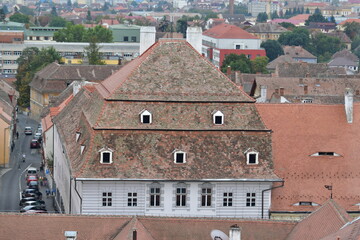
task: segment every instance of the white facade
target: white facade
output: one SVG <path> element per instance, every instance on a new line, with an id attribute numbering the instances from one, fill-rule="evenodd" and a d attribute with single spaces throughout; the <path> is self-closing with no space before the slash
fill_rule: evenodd
<path id="1" fill-rule="evenodd" d="M 185 0 L 173 0 L 173 7 L 176 8 L 182 9 L 182 8 L 187 6 L 187 1 Z"/>
<path id="2" fill-rule="evenodd" d="M 72 197 L 73 201 L 72 208 L 72 213 L 90 214 L 133 215 L 162 216 L 182 217 L 186 216 L 193 217 L 224 217 L 247 218 L 261 218 L 262 206 L 262 191 L 268 189 L 272 186 L 272 182 L 237 182 L 233 181 L 215 182 L 162 182 L 140 181 L 104 180 L 76 179 L 76 190 L 80 194 L 82 201 L 81 206 L 74 203 L 80 203 L 80 199 L 73 187 Z M 160 188 L 160 202 L 159 206 L 150 206 L 150 188 L 156 186 Z M 185 206 L 177 206 L 177 188 L 180 186 L 186 186 L 186 201 Z M 202 188 L 211 188 L 211 202 L 210 206 L 202 206 Z M 270 202 L 271 194 L 269 190 L 264 193 L 264 218 L 268 217 L 268 211 L 270 207 Z M 106 205 L 109 199 L 108 193 L 111 193 L 111 206 Z M 223 206 L 228 204 L 231 197 L 231 206 Z M 136 198 L 136 206 L 131 202 Z M 136 192 L 136 197 L 132 195 Z"/>
<path id="3" fill-rule="evenodd" d="M 203 35 L 203 45 L 209 45 L 210 42 L 212 46 L 213 44 L 213 48 L 226 49 L 261 49 L 260 47 L 261 43 L 261 39 L 219 39 L 208 37 L 210 36 Z M 239 47 L 241 48 L 237 48 L 237 46 Z"/>

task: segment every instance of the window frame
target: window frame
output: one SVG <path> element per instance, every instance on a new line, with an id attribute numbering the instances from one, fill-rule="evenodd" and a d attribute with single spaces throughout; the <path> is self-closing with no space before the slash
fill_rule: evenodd
<path id="1" fill-rule="evenodd" d="M 149 193 L 149 206 L 152 207 L 160 207 L 161 205 L 161 187 L 159 186 L 150 186 Z M 151 191 L 154 189 L 154 192 Z M 157 191 L 158 189 L 158 193 Z"/>
<path id="2" fill-rule="evenodd" d="M 182 151 L 174 151 L 174 163 L 177 164 L 182 164 L 186 163 L 186 152 Z M 181 154 L 183 154 L 183 162 L 177 162 L 177 156 Z"/>
<path id="3" fill-rule="evenodd" d="M 128 192 L 127 197 L 127 206 L 130 207 L 137 207 L 138 205 L 138 196 L 137 192 Z"/>
<path id="4" fill-rule="evenodd" d="M 213 124 L 216 125 L 224 125 L 224 114 L 220 111 L 214 111 L 213 114 Z M 221 123 L 216 123 L 217 117 L 221 117 Z"/>
<path id="5" fill-rule="evenodd" d="M 185 185 L 177 185 L 175 191 L 175 207 L 186 207 L 187 205 L 187 186 Z M 181 189 L 180 190 L 180 191 L 177 190 Z"/>
<path id="6" fill-rule="evenodd" d="M 201 201 L 200 206 L 203 207 L 212 207 L 213 200 L 212 196 L 213 192 L 213 188 L 210 186 L 202 186 L 201 191 Z"/>
<path id="7" fill-rule="evenodd" d="M 256 193 L 254 192 L 247 192 L 246 195 L 246 199 L 245 206 L 248 207 L 256 207 Z"/>
<path id="8" fill-rule="evenodd" d="M 246 153 L 247 165 L 258 165 L 259 163 L 259 153 L 255 151 L 250 151 Z M 250 155 L 255 155 L 255 163 L 250 163 Z"/>
<path id="9" fill-rule="evenodd" d="M 151 112 L 145 109 L 141 111 L 140 114 L 140 122 L 143 124 L 152 124 L 152 116 Z M 144 116 L 149 116 L 149 122 L 144 122 Z"/>
<path id="10" fill-rule="evenodd" d="M 102 206 L 105 207 L 112 207 L 112 192 L 102 192 Z"/>
<path id="11" fill-rule="evenodd" d="M 223 205 L 221 206 L 226 207 L 233 207 L 233 196 L 234 196 L 233 192 L 223 192 Z"/>
<path id="12" fill-rule="evenodd" d="M 113 162 L 113 153 L 114 151 L 112 149 L 105 147 L 103 148 L 98 151 L 100 155 L 100 159 L 99 160 L 101 164 L 112 164 Z M 103 161 L 104 157 L 104 155 L 102 154 L 107 153 L 109 154 L 109 162 L 105 162 Z"/>

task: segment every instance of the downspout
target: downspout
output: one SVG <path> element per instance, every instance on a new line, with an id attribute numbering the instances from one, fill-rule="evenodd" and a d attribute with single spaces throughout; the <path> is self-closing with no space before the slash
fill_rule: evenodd
<path id="1" fill-rule="evenodd" d="M 73 209 L 71 209 L 72 205 L 72 197 L 71 199 L 72 195 L 72 188 L 71 190 L 72 182 L 72 177 L 70 177 L 70 185 L 69 183 L 70 186 L 69 191 L 70 189 L 69 200 L 69 214 L 73 213 L 72 212 L 71 210 Z"/>
<path id="2" fill-rule="evenodd" d="M 82 198 L 79 193 L 77 189 L 77 185 L 76 182 L 77 184 L 76 178 L 74 178 L 75 186 L 75 190 L 77 194 L 80 199 L 80 214 L 82 214 Z"/>
<path id="3" fill-rule="evenodd" d="M 264 193 L 267 191 L 282 187 L 284 186 L 284 181 L 281 181 L 281 185 L 280 186 L 270 187 L 272 188 L 262 190 L 262 198 L 261 213 L 261 217 L 263 220 L 264 216 Z"/>

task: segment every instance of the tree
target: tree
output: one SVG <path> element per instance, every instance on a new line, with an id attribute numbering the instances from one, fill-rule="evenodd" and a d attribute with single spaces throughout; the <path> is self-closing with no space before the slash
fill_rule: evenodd
<path id="1" fill-rule="evenodd" d="M 67 22 L 64 18 L 57 16 L 52 18 L 51 19 L 49 25 L 51 27 L 64 27 L 66 26 Z"/>
<path id="2" fill-rule="evenodd" d="M 186 16 L 182 16 L 182 18 L 178 19 L 176 25 L 176 31 L 182 33 L 185 39 L 186 35 L 186 31 L 188 26 L 188 17 Z"/>
<path id="3" fill-rule="evenodd" d="M 251 65 L 252 73 L 266 73 L 268 72 L 266 68 L 267 64 L 268 64 L 269 60 L 266 56 L 262 56 L 260 57 L 256 57 L 255 59 L 251 60 Z"/>
<path id="4" fill-rule="evenodd" d="M 321 12 L 319 8 L 316 8 L 314 12 L 314 14 L 321 14 Z"/>
<path id="5" fill-rule="evenodd" d="M 167 20 L 166 16 L 162 16 L 164 17 L 160 20 L 158 29 L 159 29 L 160 32 L 166 32 L 170 31 L 170 22 L 171 21 Z"/>
<path id="6" fill-rule="evenodd" d="M 305 12 L 305 14 L 310 14 L 310 11 L 308 7 Z"/>
<path id="7" fill-rule="evenodd" d="M 29 23 L 30 19 L 29 16 L 19 13 L 17 13 L 13 14 L 12 16 L 10 16 L 9 20 L 14 22 L 23 23 Z"/>
<path id="8" fill-rule="evenodd" d="M 335 23 L 336 25 L 336 21 L 333 15 L 331 15 L 330 20 L 331 23 Z"/>
<path id="9" fill-rule="evenodd" d="M 9 12 L 8 8 L 5 4 L 2 9 L 4 13 L 4 14 L 8 14 Z"/>
<path id="10" fill-rule="evenodd" d="M 269 61 L 271 61 L 275 59 L 279 56 L 284 54 L 283 49 L 279 42 L 275 40 L 267 40 L 261 44 L 261 47 L 265 49 L 266 53 L 266 55 Z"/>
<path id="11" fill-rule="evenodd" d="M 40 16 L 38 17 L 37 18 L 38 22 L 40 26 L 47 26 L 45 25 L 49 24 L 50 20 L 50 16 Z"/>
<path id="12" fill-rule="evenodd" d="M 90 28 L 85 31 L 84 36 L 83 38 L 84 42 L 91 42 L 92 39 L 94 39 L 94 41 L 99 42 L 105 43 L 112 42 L 113 40 L 112 31 L 99 25 L 98 25 L 93 28 Z"/>
<path id="13" fill-rule="evenodd" d="M 0 9 L 0 22 L 4 22 L 6 17 L 6 15 L 3 9 Z"/>
<path id="14" fill-rule="evenodd" d="M 221 70 L 225 73 L 227 70 L 228 66 L 230 66 L 233 71 L 240 71 L 243 73 L 251 73 L 251 61 L 243 54 L 239 55 L 235 54 L 228 54 L 230 55 L 226 56 L 223 62 Z"/>
<path id="15" fill-rule="evenodd" d="M 355 48 L 353 52 L 360 60 L 360 46 L 358 47 L 356 49 Z"/>
<path id="16" fill-rule="evenodd" d="M 314 35 L 313 35 L 311 39 L 310 44 L 307 48 L 308 51 L 315 55 L 319 57 L 319 62 L 325 62 L 329 60 L 332 55 L 336 52 L 340 51 L 344 47 L 339 38 L 333 37 L 328 36 L 322 33 L 318 33 Z"/>
<path id="17" fill-rule="evenodd" d="M 90 10 L 88 10 L 87 13 L 87 18 L 86 16 L 87 21 L 91 22 L 92 20 L 92 18 Z"/>
<path id="18" fill-rule="evenodd" d="M 278 24 L 285 28 L 292 31 L 293 30 L 297 27 L 293 24 L 288 22 L 283 22 Z"/>
<path id="19" fill-rule="evenodd" d="M 344 28 L 345 26 L 345 32 L 350 39 L 353 40 L 356 36 L 360 35 L 360 23 L 356 22 L 347 22 L 349 23 L 345 23 Z"/>
<path id="20" fill-rule="evenodd" d="M 271 19 L 275 19 L 279 18 L 279 16 L 277 12 L 278 11 L 274 11 L 271 15 Z"/>
<path id="21" fill-rule="evenodd" d="M 25 15 L 35 16 L 33 15 L 35 15 L 34 10 L 29 8 L 25 6 L 20 6 L 19 12 Z"/>
<path id="22" fill-rule="evenodd" d="M 68 0 L 67 2 L 67 6 L 70 7 L 72 7 L 72 3 L 71 0 Z"/>
<path id="23" fill-rule="evenodd" d="M 240 3 L 239 4 L 234 6 L 234 14 L 243 14 L 247 16 L 249 15 L 248 10 L 248 8 L 246 4 Z"/>
<path id="24" fill-rule="evenodd" d="M 101 59 L 102 55 L 99 50 L 100 50 L 100 48 L 97 44 L 96 38 L 94 37 L 90 39 L 89 46 L 85 47 L 84 50 L 85 54 L 88 59 L 90 65 L 102 65 L 106 64 Z"/>
<path id="25" fill-rule="evenodd" d="M 310 22 L 318 22 L 325 23 L 329 21 L 320 13 L 316 13 L 316 10 L 315 13 L 313 15 L 309 16 L 309 18 L 305 21 L 305 25 L 308 26 Z"/>
<path id="26" fill-rule="evenodd" d="M 52 9 L 50 13 L 52 16 L 58 16 L 55 5 L 53 8 L 52 6 Z"/>
<path id="27" fill-rule="evenodd" d="M 93 28 L 85 29 L 85 27 L 81 25 L 75 25 L 71 23 L 67 23 L 66 28 L 60 30 L 54 33 L 54 40 L 58 42 L 90 42 L 90 39 L 94 37 L 95 38 L 97 42 L 112 42 L 113 40 L 112 33 L 110 29 L 103 28 L 103 27 L 99 25 Z"/>
<path id="28" fill-rule="evenodd" d="M 301 46 L 305 47 L 309 45 L 310 41 L 309 35 L 309 31 L 307 29 L 303 28 L 296 28 L 291 32 L 286 32 L 281 34 L 278 40 L 281 45 L 300 46 Z"/>
<path id="29" fill-rule="evenodd" d="M 360 46 L 360 35 L 357 35 L 352 41 L 351 45 L 351 49 L 354 50 Z"/>
<path id="30" fill-rule="evenodd" d="M 18 104 L 23 107 L 30 107 L 30 91 L 29 84 L 32 80 L 36 72 L 38 71 L 50 63 L 56 61 L 60 62 L 61 58 L 60 54 L 53 48 L 44 48 L 40 50 L 34 46 L 30 48 L 25 48 L 21 56 L 17 60 L 18 64 L 18 68 L 15 82 L 16 88 L 19 91 L 20 95 L 18 100 Z"/>
<path id="31" fill-rule="evenodd" d="M 262 22 L 266 22 L 268 20 L 268 16 L 267 13 L 263 12 L 265 13 L 259 13 L 257 17 L 256 22 L 261 23 Z"/>

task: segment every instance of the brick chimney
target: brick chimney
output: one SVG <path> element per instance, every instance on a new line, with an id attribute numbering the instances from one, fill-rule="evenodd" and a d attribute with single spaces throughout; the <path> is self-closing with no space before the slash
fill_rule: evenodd
<path id="1" fill-rule="evenodd" d="M 275 94 L 279 95 L 279 89 L 275 89 Z"/>
<path id="2" fill-rule="evenodd" d="M 280 87 L 280 96 L 284 96 L 284 88 L 282 87 Z"/>
<path id="3" fill-rule="evenodd" d="M 231 66 L 227 66 L 226 74 L 229 78 L 231 74 Z"/>
<path id="4" fill-rule="evenodd" d="M 353 93 L 352 89 L 348 88 L 346 88 L 345 91 L 345 111 L 348 124 L 353 122 Z"/>
<path id="5" fill-rule="evenodd" d="M 234 226 L 233 224 L 230 228 L 229 235 L 229 240 L 241 240 L 241 232 L 239 227 L 236 223 Z"/>

